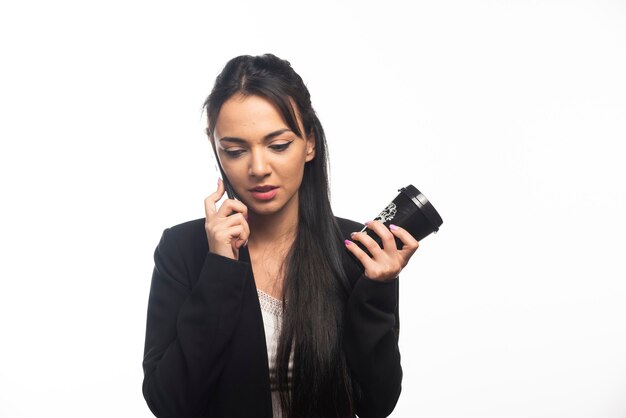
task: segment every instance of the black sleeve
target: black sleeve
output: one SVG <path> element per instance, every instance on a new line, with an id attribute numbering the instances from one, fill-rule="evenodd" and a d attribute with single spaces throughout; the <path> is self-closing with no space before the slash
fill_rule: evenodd
<path id="1" fill-rule="evenodd" d="M 401 391 L 402 371 L 398 346 L 398 278 L 386 282 L 374 281 L 362 275 L 357 281 L 349 298 L 346 313 L 346 322 L 344 346 L 349 367 L 360 389 L 356 401 L 356 412 L 359 417 L 366 418 L 387 417 L 394 409 Z"/>
<path id="2" fill-rule="evenodd" d="M 220 372 L 221 360 L 241 310 L 242 293 L 247 280 L 252 280 L 250 265 L 245 263 L 208 252 L 199 277 L 191 278 L 173 234 L 166 228 L 154 253 L 155 266 L 152 277 L 148 307 L 145 346 L 143 364 L 144 372 L 143 393 L 150 410 L 158 417 L 197 417 L 206 406 L 208 396 L 215 384 Z"/>

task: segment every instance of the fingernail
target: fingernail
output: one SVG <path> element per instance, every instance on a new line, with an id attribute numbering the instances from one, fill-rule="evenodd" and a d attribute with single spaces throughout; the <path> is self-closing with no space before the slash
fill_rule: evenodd
<path id="1" fill-rule="evenodd" d="M 353 232 L 349 235 L 352 237 L 357 233 L 355 232 Z"/>
<path id="2" fill-rule="evenodd" d="M 392 224 L 390 224 L 389 227 L 391 230 L 397 230 L 398 228 L 396 225 Z"/>
<path id="3" fill-rule="evenodd" d="M 222 179 L 218 177 L 217 181 L 217 185 L 219 186 L 222 180 L 220 180 Z"/>
<path id="4" fill-rule="evenodd" d="M 364 225 L 369 225 L 370 221 L 366 221 L 365 223 L 364 221 Z"/>
<path id="5" fill-rule="evenodd" d="M 345 241 L 344 239 L 344 243 L 346 246 L 350 245 L 350 244 L 352 241 L 346 239 Z"/>

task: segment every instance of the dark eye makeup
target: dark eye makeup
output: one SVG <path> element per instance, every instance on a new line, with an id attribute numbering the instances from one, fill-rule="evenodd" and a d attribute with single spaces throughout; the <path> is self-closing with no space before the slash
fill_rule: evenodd
<path id="1" fill-rule="evenodd" d="M 281 144 L 273 144 L 268 147 L 271 149 L 277 152 L 282 152 L 286 150 L 291 144 L 294 140 Z M 246 151 L 245 149 L 240 149 L 232 150 L 224 149 L 225 154 L 230 157 L 234 158 L 238 157 Z"/>
<path id="2" fill-rule="evenodd" d="M 225 148 L 224 152 L 230 157 L 234 157 L 233 158 L 237 157 L 243 153 L 245 151 L 243 150 L 226 150 Z"/>
<path id="3" fill-rule="evenodd" d="M 271 145 L 270 148 L 277 151 L 283 151 L 287 149 L 291 144 L 294 141 L 290 141 L 288 142 L 283 144 L 279 144 Z"/>

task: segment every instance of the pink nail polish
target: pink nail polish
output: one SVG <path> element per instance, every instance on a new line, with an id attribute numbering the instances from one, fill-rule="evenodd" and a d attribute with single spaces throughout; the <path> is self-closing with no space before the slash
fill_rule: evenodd
<path id="1" fill-rule="evenodd" d="M 344 239 L 344 243 L 347 247 L 351 242 L 351 241 L 346 239 L 345 241 Z"/>
<path id="2" fill-rule="evenodd" d="M 398 228 L 396 225 L 392 224 L 390 224 L 389 227 L 391 230 L 397 230 Z"/>

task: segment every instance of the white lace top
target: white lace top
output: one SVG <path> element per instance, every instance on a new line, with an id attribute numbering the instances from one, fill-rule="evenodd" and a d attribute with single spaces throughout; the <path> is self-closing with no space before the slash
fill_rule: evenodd
<path id="1" fill-rule="evenodd" d="M 275 362 L 279 336 L 282 323 L 283 302 L 257 289 L 261 309 L 265 332 L 268 357 L 270 384 L 272 397 L 273 415 L 276 418 L 282 417 L 280 400 L 280 396 L 277 387 Z M 288 376 L 290 383 L 293 366 L 292 359 L 290 359 Z"/>

